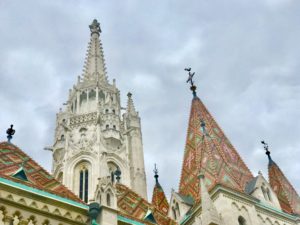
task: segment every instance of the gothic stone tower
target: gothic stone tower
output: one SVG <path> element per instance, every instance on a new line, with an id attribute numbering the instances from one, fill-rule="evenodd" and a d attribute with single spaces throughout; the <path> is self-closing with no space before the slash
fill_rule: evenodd
<path id="1" fill-rule="evenodd" d="M 128 102 L 124 114 L 120 113 L 123 109 L 120 104 L 120 92 L 117 88 L 114 80 L 112 85 L 108 82 L 105 65 L 102 46 L 100 39 L 101 28 L 98 22 L 95 19 L 89 27 L 91 32 L 91 38 L 88 47 L 83 73 L 78 79 L 77 84 L 70 89 L 66 108 L 57 114 L 56 123 L 55 138 L 53 146 L 53 171 L 54 176 L 86 202 L 96 198 L 95 193 L 99 179 L 110 177 L 110 179 L 114 179 L 114 173 L 118 167 L 121 171 L 121 182 L 145 198 L 147 198 L 146 187 L 146 183 L 140 117 L 134 107 L 131 93 L 128 93 Z"/>

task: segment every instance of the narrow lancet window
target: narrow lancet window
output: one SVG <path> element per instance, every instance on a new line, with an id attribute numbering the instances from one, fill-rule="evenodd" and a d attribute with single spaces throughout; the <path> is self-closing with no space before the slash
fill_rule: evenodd
<path id="1" fill-rule="evenodd" d="M 88 169 L 84 168 L 81 170 L 80 171 L 79 189 L 79 195 L 80 199 L 81 199 L 85 202 L 87 203 L 88 201 L 88 185 L 89 177 L 88 179 L 89 174 Z"/>

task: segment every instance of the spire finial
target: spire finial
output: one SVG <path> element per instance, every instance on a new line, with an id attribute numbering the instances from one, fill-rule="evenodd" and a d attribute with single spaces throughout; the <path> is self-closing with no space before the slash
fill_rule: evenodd
<path id="1" fill-rule="evenodd" d="M 263 145 L 265 152 L 266 150 L 266 155 L 267 155 L 269 160 L 272 161 L 270 154 L 271 154 L 269 150 L 269 147 L 267 143 L 263 140 L 261 142 Z"/>
<path id="2" fill-rule="evenodd" d="M 156 164 L 154 164 L 154 170 L 153 171 L 155 175 L 154 176 L 154 177 L 156 181 L 156 183 L 158 183 L 158 179 L 159 175 L 158 174 L 158 170 Z"/>
<path id="3" fill-rule="evenodd" d="M 11 124 L 10 128 L 8 128 L 6 132 L 7 133 L 7 137 L 9 144 L 11 142 L 11 138 L 12 140 L 14 133 L 15 135 L 15 130 L 13 129 L 13 125 Z"/>
<path id="4" fill-rule="evenodd" d="M 91 30 L 91 35 L 93 35 L 95 33 L 99 35 L 101 32 L 100 24 L 95 18 L 90 26 L 89 24 L 90 32 Z"/>
<path id="5" fill-rule="evenodd" d="M 188 72 L 188 76 L 189 76 L 186 82 L 189 83 L 190 83 L 191 87 L 190 88 L 192 91 L 194 97 L 198 96 L 196 94 L 196 86 L 194 84 L 193 77 L 195 74 L 195 72 L 191 72 L 191 68 L 190 67 L 188 68 L 183 69 Z"/>

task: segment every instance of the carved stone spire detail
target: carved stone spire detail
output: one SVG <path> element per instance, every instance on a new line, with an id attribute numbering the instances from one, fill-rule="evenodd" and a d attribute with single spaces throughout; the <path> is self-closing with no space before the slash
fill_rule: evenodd
<path id="1" fill-rule="evenodd" d="M 103 50 L 101 42 L 100 37 L 101 30 L 99 22 L 95 19 L 92 24 L 89 26 L 91 33 L 91 38 L 88 47 L 86 60 L 84 65 L 83 74 L 83 80 L 85 81 L 89 80 L 94 81 L 108 83 L 107 77 Z"/>

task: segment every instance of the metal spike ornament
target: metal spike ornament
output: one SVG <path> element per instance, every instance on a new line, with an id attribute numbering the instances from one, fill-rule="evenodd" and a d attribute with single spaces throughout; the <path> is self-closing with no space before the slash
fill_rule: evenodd
<path id="1" fill-rule="evenodd" d="M 156 166 L 156 164 L 154 164 L 154 170 L 153 171 L 155 175 L 154 176 L 154 177 L 156 181 L 156 183 L 158 183 L 158 179 L 159 175 L 158 174 L 158 170 Z"/>
<path id="2" fill-rule="evenodd" d="M 266 155 L 267 155 L 269 160 L 271 160 L 271 156 L 269 155 L 272 153 L 270 153 L 268 144 L 263 140 L 261 142 L 263 145 L 265 152 L 266 150 Z"/>
<path id="3" fill-rule="evenodd" d="M 15 130 L 13 129 L 13 125 L 11 125 L 10 128 L 8 128 L 6 132 L 7 133 L 7 137 L 9 144 L 11 142 L 11 138 L 12 140 L 14 133 L 15 135 Z"/>
<path id="4" fill-rule="evenodd" d="M 193 78 L 195 74 L 195 72 L 191 72 L 191 68 L 185 68 L 184 70 L 188 72 L 188 78 L 186 82 L 189 83 L 190 83 L 191 87 L 189 88 L 192 90 L 193 94 L 194 97 L 198 96 L 196 94 L 196 86 L 194 84 Z"/>

